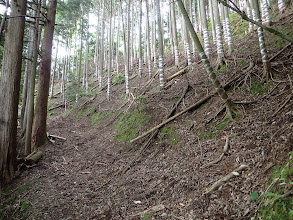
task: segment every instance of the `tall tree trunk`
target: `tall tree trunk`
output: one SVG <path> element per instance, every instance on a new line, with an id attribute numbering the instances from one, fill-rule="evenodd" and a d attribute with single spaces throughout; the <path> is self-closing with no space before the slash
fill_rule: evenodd
<path id="1" fill-rule="evenodd" d="M 217 52 L 218 56 L 217 61 L 217 66 L 220 66 L 224 64 L 224 60 L 223 62 L 224 56 L 223 38 L 223 37 L 221 25 L 219 11 L 218 7 L 218 3 L 217 0 L 212 0 L 213 8 L 215 23 L 216 30 L 217 46 Z"/>
<path id="2" fill-rule="evenodd" d="M 36 17 L 35 21 L 33 42 L 33 56 L 32 71 L 28 81 L 28 89 L 27 110 L 26 112 L 27 116 L 26 132 L 25 141 L 25 154 L 28 155 L 32 152 L 31 143 L 32 145 L 32 131 L 34 112 L 34 101 L 35 81 L 37 69 L 37 64 L 39 48 L 39 43 L 38 39 L 39 33 L 39 24 L 40 10 L 42 2 L 37 0 L 36 1 L 36 5 L 34 6 L 35 10 L 35 17 Z"/>
<path id="3" fill-rule="evenodd" d="M 230 20 L 229 16 L 229 12 L 228 7 L 223 6 L 224 14 L 224 19 L 223 23 L 227 24 L 226 25 L 226 35 L 228 47 L 228 55 L 232 55 L 231 54 L 233 50 L 233 47 L 232 34 Z"/>
<path id="4" fill-rule="evenodd" d="M 179 54 L 178 43 L 177 28 L 176 17 L 174 1 L 172 0 L 170 0 L 171 13 L 172 25 L 172 30 L 173 34 L 172 34 L 174 42 L 175 61 L 175 65 L 178 65 L 179 63 Z"/>
<path id="5" fill-rule="evenodd" d="M 142 61 L 143 63 L 142 58 L 142 0 L 139 0 L 139 31 L 138 35 L 139 33 L 138 39 L 139 37 L 138 41 L 139 57 L 139 75 L 141 78 L 142 74 Z"/>
<path id="6" fill-rule="evenodd" d="M 51 82 L 50 97 L 51 98 L 53 98 L 54 94 L 54 82 L 56 73 L 58 58 L 59 40 L 59 36 L 57 36 L 57 40 L 56 51 L 54 64 L 52 77 Z"/>
<path id="7" fill-rule="evenodd" d="M 158 37 L 159 47 L 159 62 L 160 80 L 160 88 L 163 89 L 165 85 L 164 65 L 164 49 L 162 32 L 161 19 L 160 4 L 160 0 L 156 0 L 157 16 Z"/>
<path id="8" fill-rule="evenodd" d="M 185 48 L 187 59 L 188 65 L 191 65 L 192 63 L 191 56 L 192 58 L 191 54 L 190 41 L 189 33 L 186 25 L 184 22 L 184 35 L 185 41 L 184 39 L 185 43 Z M 188 5 L 187 0 L 185 0 L 184 3 L 184 4 L 187 9 L 188 12 Z"/>
<path id="9" fill-rule="evenodd" d="M 149 76 L 150 78 L 152 74 L 151 61 L 151 55 L 150 38 L 149 21 L 149 4 L 148 0 L 145 1 L 146 5 L 146 36 L 147 40 L 146 38 L 147 44 L 147 58 L 148 66 Z"/>
<path id="10" fill-rule="evenodd" d="M 86 94 L 88 94 L 88 72 L 89 60 L 88 56 L 89 58 L 89 12 L 87 17 L 88 17 L 87 29 L 86 42 L 86 47 L 85 62 L 85 68 L 84 73 L 85 71 L 84 75 L 85 73 L 85 82 Z"/>
<path id="11" fill-rule="evenodd" d="M 117 34 L 116 47 L 116 64 L 117 74 L 119 74 L 119 60 L 120 50 L 119 52 L 120 46 L 120 22 L 121 12 L 118 8 L 119 13 L 118 11 L 119 16 L 118 14 L 117 30 Z"/>
<path id="12" fill-rule="evenodd" d="M 253 19 L 252 14 L 252 9 L 251 5 L 250 0 L 246 0 L 247 10 L 247 14 L 248 18 Z M 248 32 L 251 32 L 253 29 L 253 23 L 249 22 Z"/>
<path id="13" fill-rule="evenodd" d="M 259 41 L 260 46 L 260 50 L 262 58 L 262 60 L 264 67 L 264 71 L 263 78 L 267 77 L 267 80 L 271 70 L 271 65 L 269 60 L 266 46 L 264 37 L 263 28 L 259 27 L 257 29 Z M 260 23 L 262 22 L 259 8 L 259 4 L 258 0 L 253 0 L 253 6 L 256 13 L 256 21 Z"/>
<path id="14" fill-rule="evenodd" d="M 200 21 L 202 22 L 203 34 L 204 41 L 205 51 L 209 58 L 212 52 L 212 51 L 209 38 L 209 34 L 207 22 L 206 16 L 206 12 L 205 8 L 206 8 L 205 2 L 206 2 L 205 0 L 201 0 L 199 4 L 200 4 L 201 15 L 202 20 Z"/>
<path id="15" fill-rule="evenodd" d="M 212 0 L 208 0 L 209 8 L 209 15 L 212 29 L 212 33 L 213 43 L 216 43 L 216 34 L 215 27 L 214 16 L 212 4 Z"/>
<path id="16" fill-rule="evenodd" d="M 111 88 L 111 74 L 112 58 L 112 52 L 111 54 L 112 46 L 112 0 L 110 0 L 110 14 L 109 12 L 110 16 L 110 19 L 109 24 L 110 22 L 109 29 L 109 58 L 108 69 L 108 73 L 107 90 L 107 94 L 108 100 L 110 100 Z"/>
<path id="17" fill-rule="evenodd" d="M 99 88 L 102 88 L 103 86 L 103 73 L 104 57 L 104 35 L 105 23 L 104 19 L 105 13 L 105 0 L 102 0 L 102 12 L 101 23 L 102 21 L 101 30 L 101 34 L 100 57 L 100 64 L 99 77 L 98 75 L 99 81 Z"/>
<path id="18" fill-rule="evenodd" d="M 49 0 L 48 10 L 44 28 L 44 36 L 42 44 L 42 59 L 40 65 L 40 71 L 38 83 L 38 91 L 36 99 L 36 104 L 34 121 L 33 132 L 33 142 L 36 147 L 40 146 L 46 143 L 47 139 L 46 129 L 47 115 L 47 110 L 49 90 L 50 77 L 51 67 L 51 62 L 52 48 L 53 38 L 55 23 L 56 10 L 57 4 L 57 0 Z"/>
<path id="19" fill-rule="evenodd" d="M 82 72 L 82 58 L 83 42 L 83 24 L 84 26 L 83 21 L 83 13 L 82 11 L 81 20 L 81 26 L 80 41 L 80 47 L 79 62 L 78 78 L 78 85 L 80 82 L 80 80 Z"/>
<path id="20" fill-rule="evenodd" d="M 195 44 L 201 58 L 202 62 L 203 62 L 209 77 L 219 95 L 222 99 L 226 105 L 226 108 L 228 113 L 232 118 L 232 102 L 229 98 L 227 94 L 219 81 L 213 69 L 210 64 L 210 62 L 207 56 L 206 55 L 197 35 L 194 30 L 193 26 L 190 20 L 187 12 L 183 5 L 182 0 L 177 0 L 177 3 L 183 15 L 186 25 L 188 28 L 191 34 L 191 36 Z"/>
<path id="21" fill-rule="evenodd" d="M 4 52 L 0 85 L 0 128 L 0 193 L 4 187 L 11 179 L 15 173 L 17 164 L 16 157 L 16 149 L 17 121 L 19 97 L 21 75 L 22 57 L 23 41 L 25 22 L 25 18 L 27 1 L 25 0 L 15 0 L 10 3 L 11 12 L 10 16 L 15 18 L 9 20 L 6 35 L 6 39 L 4 48 Z"/>

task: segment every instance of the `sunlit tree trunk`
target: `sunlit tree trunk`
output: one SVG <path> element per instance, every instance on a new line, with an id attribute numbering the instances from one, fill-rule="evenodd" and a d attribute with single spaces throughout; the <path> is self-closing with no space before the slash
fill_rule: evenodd
<path id="1" fill-rule="evenodd" d="M 233 50 L 233 49 L 232 32 L 231 27 L 229 15 L 229 11 L 228 8 L 223 6 L 224 12 L 224 19 L 223 23 L 227 24 L 226 25 L 226 35 L 228 47 L 228 55 L 232 55 L 231 54 Z"/>
<path id="2" fill-rule="evenodd" d="M 183 26 L 184 26 L 183 30 L 184 28 L 184 34 L 185 48 L 187 59 L 188 66 L 189 65 L 193 64 L 192 63 L 191 56 L 192 58 L 191 53 L 190 42 L 189 33 L 187 28 L 185 24 L 185 22 Z M 185 0 L 185 6 L 187 9 L 188 12 L 188 5 L 187 0 Z"/>
<path id="3" fill-rule="evenodd" d="M 120 16 L 121 18 L 120 13 L 121 13 L 119 9 L 118 8 L 119 13 L 118 11 L 119 16 L 118 14 L 117 30 L 117 34 L 116 47 L 116 64 L 117 74 L 119 74 L 119 60 L 120 50 L 119 52 L 120 44 Z"/>
<path id="4" fill-rule="evenodd" d="M 44 35 L 42 43 L 42 59 L 40 65 L 40 73 L 38 83 L 38 91 L 36 99 L 36 104 L 34 121 L 33 132 L 33 142 L 36 147 L 40 146 L 46 143 L 47 139 L 46 127 L 47 117 L 47 110 L 50 80 L 51 64 L 52 46 L 54 29 L 55 25 L 55 19 L 57 3 L 57 0 L 50 0 L 48 6 L 47 19 L 45 22 L 44 31 Z"/>
<path id="5" fill-rule="evenodd" d="M 99 40 L 100 34 L 100 11 L 101 10 L 97 9 L 97 21 L 96 36 L 95 53 L 95 59 L 94 57 L 95 67 L 95 76 L 98 77 L 99 75 L 99 64 L 100 50 L 100 46 L 99 48 L 100 42 L 100 38 Z M 99 4 L 98 8 L 100 6 Z"/>
<path id="6" fill-rule="evenodd" d="M 269 24 L 267 25 L 271 25 L 271 17 L 268 4 L 267 0 L 262 0 L 261 2 L 261 6 L 262 12 L 264 23 Z"/>
<path id="7" fill-rule="evenodd" d="M 105 21 L 104 22 L 105 16 L 105 0 L 102 0 L 102 9 L 101 26 L 101 38 L 100 49 L 99 66 L 99 77 L 98 75 L 99 83 L 99 88 L 102 88 L 103 86 L 103 77 L 104 53 L 104 37 Z"/>
<path id="8" fill-rule="evenodd" d="M 161 19 L 160 4 L 160 0 L 156 0 L 157 18 L 158 35 L 159 51 L 159 62 L 160 80 L 160 88 L 163 89 L 165 85 L 164 65 L 164 49 L 162 32 Z"/>
<path id="9" fill-rule="evenodd" d="M 264 71 L 263 78 L 267 77 L 267 80 L 271 71 L 271 67 L 269 59 L 265 42 L 263 30 L 261 27 L 258 27 L 257 29 L 259 41 L 260 47 L 261 57 L 262 55 L 262 60 L 264 67 Z M 259 4 L 258 0 L 253 0 L 253 6 L 255 10 L 256 14 L 256 18 L 259 23 L 261 23 L 262 22 L 259 8 Z"/>
<path id="10" fill-rule="evenodd" d="M 83 13 L 82 11 L 81 20 L 81 25 L 80 40 L 80 47 L 79 62 L 78 78 L 78 83 L 80 83 L 80 80 L 82 72 L 82 58 L 83 42 L 83 24 L 84 26 L 83 19 Z"/>
<path id="11" fill-rule="evenodd" d="M 112 46 L 112 0 L 110 0 L 110 11 L 109 15 L 110 13 L 109 30 L 109 58 L 108 69 L 108 73 L 107 90 L 107 94 L 108 100 L 110 100 L 111 86 L 111 73 L 112 57 L 112 52 L 111 54 Z"/>
<path id="12" fill-rule="evenodd" d="M 86 45 L 85 60 L 85 67 L 84 71 L 85 77 L 85 82 L 86 94 L 88 94 L 88 73 L 89 69 L 88 71 L 89 65 L 89 30 L 90 32 L 89 27 L 89 12 L 87 18 L 88 16 L 87 28 L 86 41 Z"/>
<path id="13" fill-rule="evenodd" d="M 209 6 L 209 13 L 212 30 L 212 33 L 213 43 L 216 43 L 216 34 L 215 27 L 214 16 L 212 4 L 212 0 L 208 0 Z"/>
<path id="14" fill-rule="evenodd" d="M 278 7 L 281 13 L 283 13 L 286 9 L 285 3 L 284 0 L 278 0 Z"/>
<path id="15" fill-rule="evenodd" d="M 172 33 L 174 43 L 175 61 L 175 65 L 178 65 L 179 63 L 179 54 L 178 41 L 177 28 L 176 17 L 174 1 L 172 0 L 170 0 L 171 13 L 172 25 L 172 29 L 173 35 Z"/>
<path id="16" fill-rule="evenodd" d="M 57 36 L 57 40 L 56 51 L 54 64 L 52 76 L 51 82 L 50 97 L 51 98 L 53 98 L 54 94 L 54 82 L 56 73 L 58 58 L 59 40 L 59 36 Z"/>
<path id="17" fill-rule="evenodd" d="M 14 17 L 13 19 L 9 19 L 5 40 L 4 52 L 1 76 L 0 85 L 0 128 L 0 193 L 4 187 L 11 179 L 14 175 L 17 167 L 16 152 L 16 146 L 18 108 L 20 87 L 21 73 L 22 59 L 23 41 L 25 22 L 25 18 L 27 1 L 25 0 L 13 0 L 10 4 L 10 11 L 11 9 L 10 17 Z"/>
<path id="18" fill-rule="evenodd" d="M 209 38 L 209 33 L 208 29 L 207 20 L 205 14 L 206 16 L 206 9 L 205 11 L 206 6 L 205 4 L 205 0 L 200 0 L 200 5 L 201 15 L 202 21 L 201 19 L 202 24 L 203 32 L 204 43 L 205 51 L 209 58 L 212 52 L 212 51 Z"/>
<path id="19" fill-rule="evenodd" d="M 248 18 L 249 18 L 253 19 L 252 15 L 252 11 L 250 1 L 248 0 L 246 0 L 247 10 L 247 14 Z M 249 23 L 248 32 L 251 32 L 253 29 L 253 25 L 250 21 Z"/>
<path id="20" fill-rule="evenodd" d="M 217 0 L 212 0 L 213 8 L 215 23 L 216 30 L 217 46 L 217 52 L 218 56 L 217 61 L 217 66 L 219 66 L 223 65 L 224 52 L 223 41 L 223 37 L 219 13 Z"/>
<path id="21" fill-rule="evenodd" d="M 142 61 L 143 63 L 142 58 L 142 0 L 139 0 L 139 25 L 138 42 L 139 56 L 138 60 L 139 58 L 139 75 L 141 78 L 142 74 Z"/>
<path id="22" fill-rule="evenodd" d="M 153 57 L 154 67 L 157 68 L 157 61 L 156 46 L 156 21 L 157 23 L 156 18 L 156 11 L 155 2 L 154 0 L 153 8 L 153 12 L 152 27 L 152 45 Z"/>
<path id="23" fill-rule="evenodd" d="M 149 76 L 150 78 L 152 74 L 151 61 L 151 55 L 150 38 L 149 21 L 149 5 L 148 0 L 144 1 L 146 2 L 146 31 L 147 47 L 147 58 L 148 66 Z"/>

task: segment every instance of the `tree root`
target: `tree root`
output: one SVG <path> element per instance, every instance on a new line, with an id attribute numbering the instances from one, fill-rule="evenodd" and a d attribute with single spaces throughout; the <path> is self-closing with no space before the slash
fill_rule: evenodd
<path id="1" fill-rule="evenodd" d="M 248 166 L 246 165 L 240 165 L 240 167 L 236 169 L 232 172 L 222 178 L 214 183 L 204 194 L 204 195 L 208 195 L 215 191 L 221 186 L 235 176 L 238 176 L 240 172 L 248 168 Z"/>
<path id="2" fill-rule="evenodd" d="M 201 167 L 203 168 L 207 168 L 215 164 L 216 164 L 222 160 L 223 158 L 227 153 L 229 149 L 229 138 L 228 135 L 226 138 L 226 142 L 223 149 L 223 153 L 216 159 L 209 163 Z"/>

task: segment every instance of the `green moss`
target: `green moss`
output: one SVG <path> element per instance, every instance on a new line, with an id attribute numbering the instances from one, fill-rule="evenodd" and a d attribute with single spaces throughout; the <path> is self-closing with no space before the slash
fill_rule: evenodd
<path id="1" fill-rule="evenodd" d="M 162 141 L 166 141 L 170 143 L 172 145 L 170 146 L 175 146 L 180 140 L 180 135 L 176 133 L 175 128 L 173 127 L 166 127 L 162 128 L 162 129 L 160 133 L 159 138 Z"/>
<path id="2" fill-rule="evenodd" d="M 125 81 L 125 75 L 121 73 L 120 73 L 116 75 L 115 75 L 112 82 L 113 85 L 119 85 L 124 83 Z"/>
<path id="3" fill-rule="evenodd" d="M 143 220 L 150 220 L 152 218 L 153 214 L 152 210 L 151 212 L 149 212 L 142 217 Z"/>
<path id="4" fill-rule="evenodd" d="M 244 67 L 246 63 L 246 61 L 244 60 L 242 60 L 236 63 L 241 67 Z"/>
<path id="5" fill-rule="evenodd" d="M 115 113 L 111 112 L 96 112 L 91 115 L 92 123 L 92 124 L 96 125 L 112 116 Z"/>
<path id="6" fill-rule="evenodd" d="M 206 140 L 216 138 L 217 134 L 217 132 L 216 131 L 212 131 L 207 133 L 202 133 L 200 136 L 200 137 L 202 140 Z"/>
<path id="7" fill-rule="evenodd" d="M 212 122 L 208 124 L 209 127 L 213 127 L 217 128 L 213 131 L 208 132 L 200 134 L 200 138 L 203 140 L 206 140 L 214 138 L 224 130 L 225 130 L 226 127 L 232 123 L 231 119 L 225 119 L 225 120 L 217 124 Z M 237 114 L 235 118 L 238 118 L 239 117 Z"/>
<path id="8" fill-rule="evenodd" d="M 129 141 L 137 136 L 138 133 L 149 120 L 152 116 L 146 113 L 144 108 L 142 107 L 132 112 L 129 111 L 123 114 L 116 125 L 115 128 L 116 133 L 115 138 L 118 141 Z"/>
<path id="9" fill-rule="evenodd" d="M 216 72 L 221 73 L 227 72 L 226 71 L 227 67 L 225 66 L 227 65 L 222 65 L 220 69 Z"/>
<path id="10" fill-rule="evenodd" d="M 249 92 L 251 94 L 258 95 L 262 95 L 266 93 L 268 89 L 272 88 L 273 86 L 273 85 L 272 81 L 270 81 L 266 83 L 257 82 L 253 84 Z"/>

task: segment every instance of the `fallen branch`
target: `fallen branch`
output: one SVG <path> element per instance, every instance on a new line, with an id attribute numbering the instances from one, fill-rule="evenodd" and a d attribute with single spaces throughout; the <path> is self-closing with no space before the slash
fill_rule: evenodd
<path id="1" fill-rule="evenodd" d="M 280 106 L 280 108 L 276 110 L 272 116 L 273 117 L 277 115 L 280 110 L 284 107 L 285 107 L 286 104 L 291 100 L 292 96 L 292 95 L 293 94 L 289 95 L 287 99 L 284 103 L 284 104 Z"/>
<path id="2" fill-rule="evenodd" d="M 52 135 L 48 135 L 49 138 L 58 139 L 65 141 L 66 141 L 66 138 L 60 137 L 61 136 Z"/>
<path id="3" fill-rule="evenodd" d="M 143 134 L 131 140 L 130 143 L 132 143 L 148 135 L 154 131 L 162 127 L 166 124 L 172 121 L 183 114 L 189 111 L 199 107 L 207 101 L 213 96 L 216 94 L 217 94 L 217 92 L 213 92 L 212 94 L 206 96 L 197 102 L 186 109 L 178 113 L 172 117 L 169 118 L 158 125 L 149 130 Z M 227 89 L 230 85 L 231 84 L 235 81 L 243 77 L 243 75 L 239 75 L 230 81 L 225 85 L 222 87 L 225 89 Z"/>
<path id="4" fill-rule="evenodd" d="M 229 149 L 229 138 L 227 135 L 226 140 L 226 142 L 223 149 L 223 152 L 218 158 L 211 162 L 201 167 L 203 168 L 207 168 L 215 164 L 216 164 L 222 160 L 222 159 L 227 153 Z"/>
<path id="5" fill-rule="evenodd" d="M 248 166 L 246 165 L 241 165 L 241 166 L 230 173 L 214 183 L 204 194 L 210 194 L 216 190 L 225 183 L 235 176 L 239 175 L 239 171 L 240 172 L 248 168 Z"/>
<path id="6" fill-rule="evenodd" d="M 141 148 L 139 152 L 137 153 L 135 157 L 127 166 L 121 173 L 124 174 L 133 166 L 139 157 L 149 146 L 151 142 L 151 140 L 157 136 L 160 130 L 161 129 L 157 129 L 144 144 Z M 170 118 L 174 113 L 178 107 L 178 106 L 182 101 L 188 91 L 189 87 L 189 83 L 187 83 L 187 85 L 183 91 L 181 96 L 179 100 L 177 101 L 175 105 L 171 110 L 167 116 L 164 118 L 166 119 Z"/>
<path id="7" fill-rule="evenodd" d="M 187 70 L 191 67 L 189 66 L 188 66 L 184 68 L 174 74 L 166 79 L 167 83 L 168 82 L 174 78 L 175 78 L 187 72 L 185 71 Z"/>

